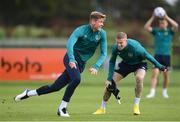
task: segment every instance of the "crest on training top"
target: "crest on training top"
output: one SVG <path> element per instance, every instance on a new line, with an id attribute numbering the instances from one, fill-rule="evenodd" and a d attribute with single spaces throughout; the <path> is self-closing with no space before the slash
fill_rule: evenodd
<path id="1" fill-rule="evenodd" d="M 133 53 L 128 53 L 128 57 L 133 57 Z"/>
<path id="2" fill-rule="evenodd" d="M 98 34 L 96 35 L 95 36 L 95 40 L 96 42 L 100 40 L 101 36 Z"/>
<path id="3" fill-rule="evenodd" d="M 84 35 L 84 38 L 87 38 L 87 35 Z"/>
<path id="4" fill-rule="evenodd" d="M 164 32 L 164 35 L 167 36 L 168 34 L 168 32 Z"/>

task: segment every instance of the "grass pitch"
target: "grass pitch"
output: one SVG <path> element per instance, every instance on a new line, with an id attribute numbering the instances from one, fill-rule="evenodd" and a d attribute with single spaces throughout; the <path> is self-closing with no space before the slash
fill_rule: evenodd
<path id="1" fill-rule="evenodd" d="M 124 79 L 118 83 L 119 88 L 120 87 L 122 99 L 122 103 L 120 106 L 112 95 L 111 99 L 108 101 L 107 112 L 105 115 L 94 115 L 92 114 L 96 109 L 100 107 L 103 92 L 104 88 L 104 82 L 106 79 L 107 73 L 102 71 L 96 76 L 91 76 L 88 71 L 85 71 L 82 76 L 82 80 L 81 83 L 75 92 L 68 107 L 68 110 L 71 116 L 70 118 L 64 118 L 56 116 L 57 109 L 59 105 L 63 95 L 65 89 L 62 89 L 61 91 L 38 97 L 33 97 L 22 101 L 17 103 L 13 101 L 13 97 L 18 94 L 22 92 L 25 88 L 34 89 L 46 84 L 50 84 L 52 82 L 32 82 L 28 81 L 22 82 L 0 82 L 0 121 L 95 121 L 130 121 L 180 121 L 180 96 L 179 98 L 180 90 L 180 75 L 179 77 L 180 71 L 171 71 L 171 78 L 169 88 L 168 90 L 170 98 L 165 100 L 161 95 L 162 87 L 162 77 L 159 78 L 156 97 L 152 99 L 148 99 L 144 97 L 149 93 L 150 81 L 151 72 L 147 72 L 147 74 L 144 82 L 144 86 L 143 93 L 140 105 L 141 115 L 137 116 L 134 116 L 132 111 L 134 95 L 134 87 L 135 83 L 134 79 L 133 74 L 129 75 Z"/>

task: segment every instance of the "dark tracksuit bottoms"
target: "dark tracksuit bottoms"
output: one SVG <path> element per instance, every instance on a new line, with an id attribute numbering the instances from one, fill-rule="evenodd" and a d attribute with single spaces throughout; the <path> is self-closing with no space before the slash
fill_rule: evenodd
<path id="1" fill-rule="evenodd" d="M 53 92 L 58 91 L 64 87 L 68 84 L 68 85 L 65 91 L 63 98 L 64 101 L 69 102 L 71 97 L 73 94 L 76 88 L 79 84 L 81 80 L 81 79 L 80 73 L 82 73 L 84 69 L 84 65 L 80 66 L 78 65 L 79 63 L 76 64 L 77 68 L 75 69 L 76 68 L 71 69 L 71 67 L 69 65 L 69 59 L 67 54 L 64 56 L 64 60 L 63 60 L 65 68 L 66 68 L 62 74 L 62 75 L 57 78 L 54 83 L 50 85 L 46 85 L 41 87 L 36 90 L 39 96 L 40 95 L 47 94 Z"/>

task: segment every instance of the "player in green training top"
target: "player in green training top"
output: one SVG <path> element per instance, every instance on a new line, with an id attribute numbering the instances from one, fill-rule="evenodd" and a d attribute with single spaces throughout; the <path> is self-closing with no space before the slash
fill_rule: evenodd
<path id="1" fill-rule="evenodd" d="M 95 11 L 90 14 L 90 23 L 88 24 L 77 27 L 72 33 L 68 40 L 67 45 L 67 52 L 64 57 L 64 63 L 65 69 L 61 76 L 59 76 L 55 82 L 50 85 L 46 85 L 34 90 L 26 90 L 22 93 L 18 95 L 15 97 L 15 101 L 20 101 L 29 97 L 46 94 L 53 92 L 58 91 L 67 85 L 62 101 L 58 109 L 57 114 L 60 116 L 65 117 L 69 117 L 69 115 L 67 109 L 67 105 L 70 101 L 72 95 L 79 84 L 81 80 L 81 73 L 83 72 L 86 63 L 93 55 L 98 46 L 100 47 L 100 55 L 98 59 L 95 63 L 89 70 L 91 74 L 97 74 L 98 70 L 106 57 L 107 53 L 107 39 L 105 30 L 102 29 L 104 22 L 107 16 L 100 12 Z"/>
<path id="2" fill-rule="evenodd" d="M 106 83 L 105 90 L 101 106 L 101 108 L 97 110 L 94 114 L 105 114 L 106 105 L 112 93 L 114 94 L 117 99 L 118 97 L 118 92 L 119 92 L 116 85 L 116 82 L 126 77 L 129 73 L 134 72 L 135 77 L 136 81 L 135 92 L 134 105 L 133 109 L 134 115 L 139 115 L 140 113 L 139 107 L 140 99 L 143 87 L 143 82 L 146 72 L 147 67 L 147 63 L 143 61 L 146 59 L 150 61 L 152 63 L 158 68 L 163 71 L 167 70 L 165 68 L 165 67 L 155 60 L 140 44 L 140 43 L 133 39 L 129 39 L 127 38 L 127 34 L 123 32 L 119 32 L 117 35 L 117 37 L 116 44 L 114 45 L 112 49 L 112 54 L 109 63 L 109 70 L 108 77 Z M 122 60 L 118 65 L 118 69 L 115 69 L 115 64 L 117 56 L 119 56 Z"/>
<path id="3" fill-rule="evenodd" d="M 146 23 L 144 27 L 145 29 L 153 34 L 154 38 L 154 46 L 155 56 L 154 56 L 156 60 L 165 66 L 169 68 L 171 66 L 170 59 L 171 49 L 174 32 L 177 31 L 178 25 L 174 20 L 170 18 L 167 14 L 162 18 L 158 20 L 159 24 L 158 27 L 152 27 L 152 24 L 155 19 L 156 18 L 154 14 L 153 14 L 149 20 Z M 158 68 L 154 67 L 151 80 L 151 86 L 150 93 L 145 97 L 149 98 L 153 98 L 155 96 L 155 92 L 157 81 L 158 76 L 160 72 Z M 169 81 L 169 71 L 165 72 L 163 74 L 164 81 L 163 82 L 163 89 L 162 94 L 164 98 L 169 98 L 168 94 L 167 93 L 167 89 Z M 171 25 L 171 27 L 168 27 L 168 23 L 172 24 Z"/>

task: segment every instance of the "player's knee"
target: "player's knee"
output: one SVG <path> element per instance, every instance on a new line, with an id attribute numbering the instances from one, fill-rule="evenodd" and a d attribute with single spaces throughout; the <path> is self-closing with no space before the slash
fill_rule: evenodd
<path id="1" fill-rule="evenodd" d="M 143 76 L 137 76 L 136 78 L 136 82 L 140 82 L 139 83 L 143 82 L 144 78 Z"/>
<path id="2" fill-rule="evenodd" d="M 81 77 L 77 77 L 73 78 L 73 81 L 74 85 L 79 85 L 80 81 L 81 81 Z"/>
<path id="3" fill-rule="evenodd" d="M 153 72 L 152 77 L 153 78 L 157 78 L 158 76 L 158 74 L 154 74 Z"/>
<path id="4" fill-rule="evenodd" d="M 152 75 L 154 77 L 158 77 L 159 73 L 159 69 L 154 69 Z"/>

